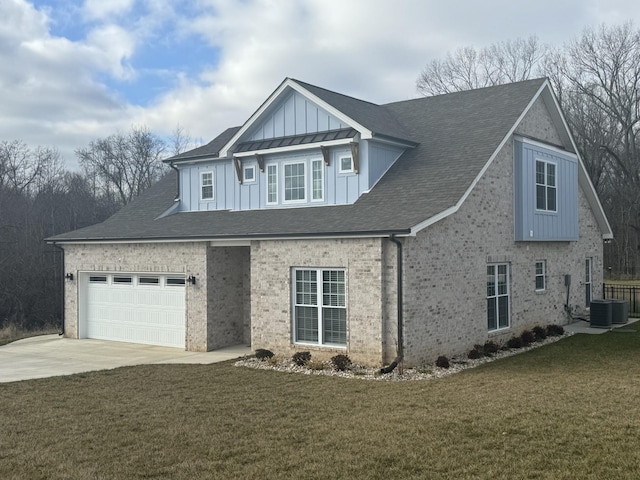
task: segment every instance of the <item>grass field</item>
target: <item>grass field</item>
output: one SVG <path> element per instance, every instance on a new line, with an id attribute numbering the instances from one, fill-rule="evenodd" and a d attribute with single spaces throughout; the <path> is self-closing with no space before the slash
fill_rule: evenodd
<path id="1" fill-rule="evenodd" d="M 208 365 L 163 365 L 135 367 L 0 385 L 0 478 L 5 479 L 218 479 L 634 479 L 638 477 L 640 424 L 640 332 L 575 335 L 546 346 L 438 380 L 393 383 L 282 373 L 234 367 L 231 363 Z"/>

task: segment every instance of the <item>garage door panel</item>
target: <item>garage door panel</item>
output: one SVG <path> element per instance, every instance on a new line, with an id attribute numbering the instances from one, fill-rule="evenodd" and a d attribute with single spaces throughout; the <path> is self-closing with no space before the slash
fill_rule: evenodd
<path id="1" fill-rule="evenodd" d="M 178 347 L 184 348 L 185 342 L 185 286 L 167 285 L 163 282 L 152 284 L 138 283 L 136 275 L 117 274 L 118 277 L 132 277 L 131 283 L 113 283 L 113 275 L 107 275 L 110 283 L 98 282 L 89 282 L 86 290 L 87 308 L 87 334 L 88 338 Z"/>

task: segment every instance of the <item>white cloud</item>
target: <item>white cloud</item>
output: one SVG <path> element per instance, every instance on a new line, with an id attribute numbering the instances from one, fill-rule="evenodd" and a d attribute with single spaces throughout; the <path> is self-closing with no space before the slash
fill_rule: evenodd
<path id="1" fill-rule="evenodd" d="M 90 19 L 104 19 L 113 17 L 115 15 L 121 15 L 130 11 L 133 7 L 135 0 L 86 0 L 84 3 L 83 10 L 84 14 Z"/>
<path id="2" fill-rule="evenodd" d="M 86 145 L 89 140 L 142 124 L 161 134 L 169 134 L 179 123 L 193 135 L 208 141 L 228 126 L 241 124 L 287 76 L 378 103 L 415 97 L 415 79 L 427 62 L 463 45 L 479 46 L 535 34 L 545 43 L 559 44 L 579 34 L 584 27 L 635 19 L 640 24 L 640 4 L 631 0 L 548 0 L 471 2 L 460 0 L 405 0 L 397 3 L 386 0 L 242 0 L 85 0 L 78 16 L 71 15 L 68 5 L 42 0 L 52 6 L 39 10 L 25 0 L 0 0 L 0 106 L 0 140 L 22 139 L 31 145 L 59 146 L 70 164 L 74 161 L 73 150 Z M 220 53 L 209 58 L 201 56 L 190 70 L 198 74 L 179 73 L 175 65 L 162 63 L 162 58 L 154 58 L 150 66 L 139 63 L 141 49 L 150 42 L 158 49 L 175 41 L 208 46 Z M 149 71 L 174 81 L 170 88 L 159 93 L 148 106 L 135 106 L 135 99 L 127 99 L 120 87 L 131 85 L 144 89 L 139 83 Z M 62 17 L 66 26 L 79 27 L 73 39 L 53 35 L 50 29 Z"/>

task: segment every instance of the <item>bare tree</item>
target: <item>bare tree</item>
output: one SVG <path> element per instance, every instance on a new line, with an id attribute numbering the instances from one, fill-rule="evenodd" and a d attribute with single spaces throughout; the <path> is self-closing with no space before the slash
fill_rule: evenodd
<path id="1" fill-rule="evenodd" d="M 173 131 L 170 138 L 171 146 L 171 155 L 174 156 L 184 152 L 192 148 L 195 148 L 198 144 L 191 136 L 188 131 L 183 128 L 180 124 L 177 124 Z"/>
<path id="2" fill-rule="evenodd" d="M 16 191 L 21 192 L 29 188 L 40 174 L 43 167 L 43 162 L 46 161 L 45 155 L 41 154 L 39 146 L 35 156 L 23 141 L 15 140 L 13 141 L 4 141 L 0 142 L 0 188 L 4 187 Z"/>
<path id="3" fill-rule="evenodd" d="M 549 47 L 539 43 L 537 37 L 533 36 L 526 39 L 518 39 L 501 42 L 479 49 L 472 47 L 465 47 L 457 49 L 454 53 L 448 53 L 444 60 L 436 59 L 431 61 L 420 74 L 416 83 L 417 91 L 424 95 L 435 95 L 478 88 L 529 79 L 534 75 L 539 74 L 542 62 L 549 51 Z"/>
<path id="4" fill-rule="evenodd" d="M 166 172 L 166 168 L 160 161 L 166 149 L 164 141 L 144 127 L 133 127 L 128 134 L 115 134 L 103 139 L 92 140 L 88 147 L 76 150 L 76 154 L 87 176 L 94 179 L 108 198 L 115 193 L 116 199 L 123 205 L 128 203 L 143 191 L 148 188 Z"/>
<path id="5" fill-rule="evenodd" d="M 481 49 L 463 48 L 441 60 L 432 60 L 417 79 L 417 90 L 426 95 L 439 94 L 545 76 L 550 79 L 576 141 L 577 146 L 606 211 L 614 232 L 614 253 L 610 260 L 619 275 L 640 276 L 640 33 L 630 22 L 622 25 L 586 29 L 579 38 L 559 48 L 552 48 L 539 44 L 536 38 L 503 42 Z"/>

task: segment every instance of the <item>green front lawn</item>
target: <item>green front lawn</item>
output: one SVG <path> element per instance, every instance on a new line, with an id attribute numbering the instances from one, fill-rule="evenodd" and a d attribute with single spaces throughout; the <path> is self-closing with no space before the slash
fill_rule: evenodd
<path id="1" fill-rule="evenodd" d="M 137 479 L 163 478 L 178 479 L 467 479 L 636 479 L 640 462 L 640 332 L 576 335 L 549 345 L 438 380 L 392 383 L 272 372 L 234 367 L 231 363 L 201 366 L 177 365 L 144 366 L 0 385 L 0 478 Z"/>

